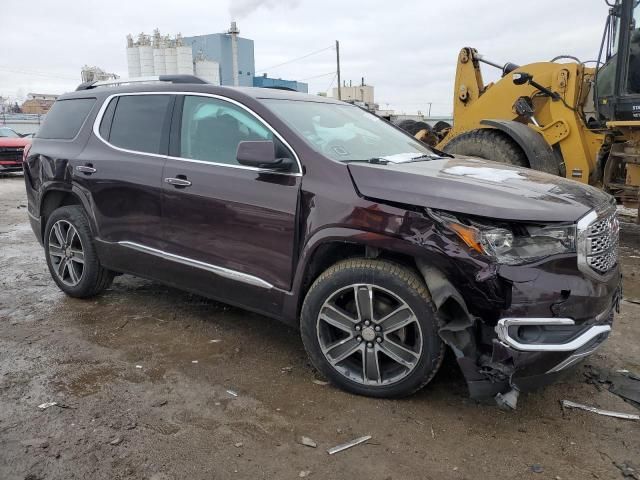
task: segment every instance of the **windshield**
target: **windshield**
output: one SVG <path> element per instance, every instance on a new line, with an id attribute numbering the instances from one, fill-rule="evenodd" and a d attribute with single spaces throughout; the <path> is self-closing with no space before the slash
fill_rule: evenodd
<path id="1" fill-rule="evenodd" d="M 359 161 L 380 158 L 393 162 L 407 161 L 423 155 L 436 155 L 428 147 L 390 125 L 380 118 L 353 105 L 287 100 L 265 99 L 264 103 L 286 123 L 309 143 L 312 148 L 332 159 L 340 161 Z"/>
<path id="2" fill-rule="evenodd" d="M 4 128 L 0 128 L 0 137 L 17 138 L 21 137 L 16 133 L 16 132 L 9 128 L 5 127 Z"/>

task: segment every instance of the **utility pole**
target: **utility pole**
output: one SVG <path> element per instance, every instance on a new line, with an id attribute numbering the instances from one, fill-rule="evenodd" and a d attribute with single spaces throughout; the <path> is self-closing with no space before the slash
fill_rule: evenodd
<path id="1" fill-rule="evenodd" d="M 428 102 L 429 107 L 428 110 L 428 116 L 430 119 L 431 115 L 431 112 L 432 102 Z"/>
<path id="2" fill-rule="evenodd" d="M 340 63 L 339 42 L 338 40 L 335 41 L 336 49 L 337 73 L 338 93 L 338 99 L 341 100 L 341 80 Z"/>

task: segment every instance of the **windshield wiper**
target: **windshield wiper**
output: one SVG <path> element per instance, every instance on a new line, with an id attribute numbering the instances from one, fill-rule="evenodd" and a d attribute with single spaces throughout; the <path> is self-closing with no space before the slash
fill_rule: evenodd
<path id="1" fill-rule="evenodd" d="M 390 161 L 384 158 L 380 157 L 373 157 L 369 159 L 358 159 L 344 160 L 341 162 L 346 163 L 353 163 L 357 162 L 383 165 L 387 165 Z"/>

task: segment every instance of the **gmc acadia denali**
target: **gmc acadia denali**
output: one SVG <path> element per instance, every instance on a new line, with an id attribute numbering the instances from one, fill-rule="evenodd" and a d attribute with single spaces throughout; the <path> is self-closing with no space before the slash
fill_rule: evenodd
<path id="1" fill-rule="evenodd" d="M 439 370 L 447 345 L 454 352 L 473 398 L 497 397 L 513 407 L 518 393 L 541 386 L 599 347 L 608 336 L 620 296 L 621 277 L 618 264 L 618 225 L 613 198 L 595 188 L 527 169 L 434 151 L 385 121 L 353 105 L 321 97 L 270 89 L 216 87 L 191 76 L 164 76 L 157 83 L 85 84 L 57 100 L 23 160 L 31 226 L 43 247 L 53 280 L 68 296 L 87 298 L 102 292 L 120 272 L 145 277 L 285 321 L 298 327 L 312 363 L 334 384 L 353 393 L 381 397 L 409 395 L 426 385 Z"/>

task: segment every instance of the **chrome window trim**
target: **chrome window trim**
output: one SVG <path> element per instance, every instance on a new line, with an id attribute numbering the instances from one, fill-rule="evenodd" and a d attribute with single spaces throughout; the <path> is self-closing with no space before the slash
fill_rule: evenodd
<path id="1" fill-rule="evenodd" d="M 504 318 L 499 320 L 495 328 L 496 333 L 500 341 L 508 346 L 520 351 L 531 352 L 564 352 L 577 350 L 598 336 L 611 331 L 610 325 L 595 325 L 591 327 L 576 338 L 566 343 L 560 344 L 523 344 L 509 336 L 508 330 L 510 326 L 537 325 L 575 325 L 574 320 L 567 318 Z"/>
<path id="2" fill-rule="evenodd" d="M 226 268 L 174 254 L 130 241 L 119 241 L 118 244 L 124 247 L 130 248 L 140 252 L 145 253 L 192 267 L 208 271 L 229 279 L 259 287 L 268 289 L 272 289 L 273 285 L 266 281 L 258 277 Z"/>
<path id="3" fill-rule="evenodd" d="M 108 96 L 104 101 L 94 121 L 93 128 L 93 134 L 103 143 L 113 149 L 121 152 L 189 162 L 237 169 L 254 171 L 256 172 L 301 177 L 303 169 L 298 154 L 277 130 L 276 130 L 258 114 L 243 104 L 233 99 L 217 94 L 198 92 L 156 91 L 152 92 L 116 93 Z M 292 153 L 294 157 L 298 168 L 298 172 L 281 172 L 269 169 L 207 161 L 139 151 L 122 148 L 112 144 L 100 136 L 99 127 L 107 107 L 113 98 L 124 96 L 137 96 L 140 95 L 166 95 L 197 96 L 213 98 L 230 103 L 244 110 L 254 117 L 259 121 L 281 141 Z"/>

